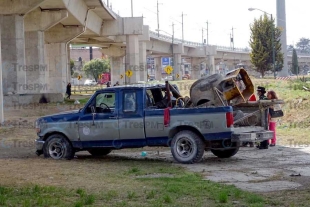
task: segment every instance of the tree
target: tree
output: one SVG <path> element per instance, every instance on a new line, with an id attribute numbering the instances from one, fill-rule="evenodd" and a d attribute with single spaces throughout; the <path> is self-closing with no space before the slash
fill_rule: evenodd
<path id="1" fill-rule="evenodd" d="M 304 38 L 301 38 L 297 44 L 296 43 L 297 51 L 304 53 L 310 53 L 310 39 L 306 38 L 302 37 Z"/>
<path id="2" fill-rule="evenodd" d="M 90 75 L 91 76 L 97 81 L 99 75 L 103 73 L 111 71 L 110 70 L 110 63 L 109 59 L 94 59 L 88 62 L 84 65 L 83 70 L 84 71 L 86 75 Z"/>
<path id="3" fill-rule="evenodd" d="M 70 63 L 71 77 L 74 73 L 74 70 L 75 64 L 73 60 L 71 59 L 70 58 Z"/>
<path id="4" fill-rule="evenodd" d="M 273 63 L 272 36 L 272 32 L 274 32 L 274 37 L 275 59 L 275 66 L 276 64 L 275 70 L 282 70 L 283 62 L 283 53 L 281 53 L 281 47 L 282 47 L 280 42 L 281 30 L 275 27 L 274 20 L 268 18 L 267 14 L 266 14 L 258 19 L 254 19 L 254 23 L 250 27 L 251 33 L 250 42 L 249 42 L 252 50 L 250 56 L 251 62 L 255 67 L 257 71 L 261 73 L 262 77 L 264 77 L 265 72 L 273 69 Z"/>
<path id="5" fill-rule="evenodd" d="M 297 53 L 295 49 L 293 49 L 292 62 L 292 67 L 291 69 L 293 74 L 297 75 L 299 74 L 298 59 Z"/>

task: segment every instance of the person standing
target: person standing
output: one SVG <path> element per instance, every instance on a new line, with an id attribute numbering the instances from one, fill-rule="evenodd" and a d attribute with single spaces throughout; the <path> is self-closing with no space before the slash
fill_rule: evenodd
<path id="1" fill-rule="evenodd" d="M 70 99 L 71 93 L 71 83 L 68 83 L 67 87 L 66 88 L 66 94 L 68 95 L 67 98 Z"/>
<path id="2" fill-rule="evenodd" d="M 271 141 L 270 146 L 272 147 L 276 145 L 276 124 L 277 118 L 271 118 L 270 113 L 269 115 L 269 130 L 273 131 L 274 132 L 273 139 L 271 139 Z M 268 99 L 271 100 L 277 100 L 278 98 L 275 92 L 271 90 L 272 91 L 268 91 L 267 96 Z M 274 109 L 274 108 L 272 105 L 269 110 L 271 113 Z"/>
<path id="3" fill-rule="evenodd" d="M 266 92 L 265 88 L 260 86 L 258 86 L 257 90 L 257 94 L 259 98 L 259 100 L 268 100 L 268 99 L 265 94 Z M 270 140 L 266 140 L 262 142 L 261 141 L 259 145 L 257 145 L 257 148 L 262 149 L 268 149 L 269 141 Z"/>
<path id="4" fill-rule="evenodd" d="M 106 87 L 108 87 L 106 88 L 111 87 L 111 85 L 110 81 L 108 81 Z"/>
<path id="5" fill-rule="evenodd" d="M 115 86 L 119 86 L 119 82 L 118 81 L 113 85 Z"/>

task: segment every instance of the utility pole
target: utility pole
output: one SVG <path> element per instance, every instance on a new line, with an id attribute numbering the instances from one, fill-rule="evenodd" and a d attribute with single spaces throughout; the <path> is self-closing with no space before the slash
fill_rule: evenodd
<path id="1" fill-rule="evenodd" d="M 157 27 L 158 31 L 158 38 L 159 36 L 159 5 L 158 0 L 157 1 L 157 19 L 158 29 Z"/>
<path id="2" fill-rule="evenodd" d="M 233 48 L 234 51 L 234 28 L 232 26 L 232 33 L 231 40 Z"/>
<path id="3" fill-rule="evenodd" d="M 184 20 L 183 22 L 184 18 L 184 15 L 187 16 L 185 15 L 187 14 L 183 14 L 183 11 L 182 13 L 182 42 L 184 42 Z"/>
<path id="4" fill-rule="evenodd" d="M 208 40 L 208 33 L 209 33 L 208 29 L 208 25 L 209 25 L 208 21 L 206 22 L 207 24 L 207 45 L 209 45 Z"/>
<path id="5" fill-rule="evenodd" d="M 202 27 L 202 44 L 204 44 L 204 29 Z"/>

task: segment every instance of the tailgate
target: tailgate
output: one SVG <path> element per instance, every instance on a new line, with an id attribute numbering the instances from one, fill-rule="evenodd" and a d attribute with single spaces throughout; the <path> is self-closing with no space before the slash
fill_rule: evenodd
<path id="1" fill-rule="evenodd" d="M 266 140 L 272 139 L 274 134 L 274 132 L 272 131 L 266 130 L 262 127 L 237 127 L 239 128 L 234 128 L 234 131 L 232 135 L 232 141 L 250 142 L 254 142 L 256 141 L 260 142 Z"/>

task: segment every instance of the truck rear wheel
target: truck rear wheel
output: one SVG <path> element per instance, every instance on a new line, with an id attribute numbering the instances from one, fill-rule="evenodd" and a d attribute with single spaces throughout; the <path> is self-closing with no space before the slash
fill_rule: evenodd
<path id="1" fill-rule="evenodd" d="M 93 156 L 104 156 L 109 154 L 112 150 L 110 149 L 91 149 L 87 151 Z"/>
<path id="2" fill-rule="evenodd" d="M 188 130 L 184 130 L 177 133 L 173 138 L 171 144 L 171 151 L 174 158 L 177 161 L 184 164 L 190 164 L 200 162 L 204 154 L 205 144 L 201 138 L 196 134 L 193 132 Z"/>
<path id="3" fill-rule="evenodd" d="M 211 152 L 216 156 L 220 158 L 228 158 L 233 156 L 239 151 L 239 147 L 236 148 L 227 150 L 217 150 L 211 149 Z"/>

